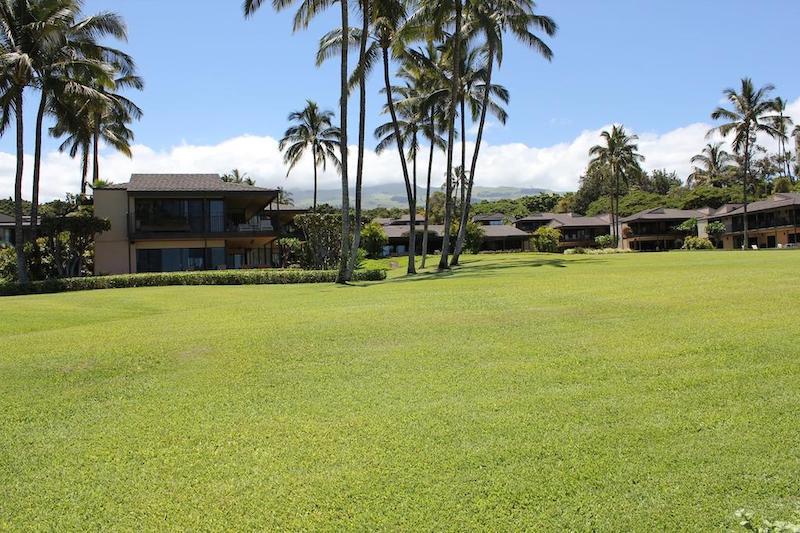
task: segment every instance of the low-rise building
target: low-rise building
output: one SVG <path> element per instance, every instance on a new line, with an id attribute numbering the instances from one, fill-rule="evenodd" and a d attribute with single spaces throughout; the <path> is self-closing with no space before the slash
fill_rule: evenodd
<path id="1" fill-rule="evenodd" d="M 239 183 L 226 183 L 216 174 L 133 174 L 128 183 L 111 185 L 93 190 L 95 216 L 110 220 L 111 229 L 95 237 L 95 273 L 102 274 L 267 267 L 280 265 L 280 254 L 275 240 L 291 232 L 293 218 L 300 211 L 281 209 L 277 204 L 278 191 Z"/>
<path id="2" fill-rule="evenodd" d="M 0 213 L 0 246 L 13 246 L 15 242 L 16 228 L 16 220 L 14 216 L 7 215 L 3 213 Z M 23 224 L 23 230 L 26 240 L 29 239 L 32 234 L 31 221 L 31 216 L 27 215 L 24 215 L 22 220 Z M 41 216 L 37 218 L 41 220 Z"/>
<path id="3" fill-rule="evenodd" d="M 688 220 L 704 218 L 706 214 L 701 210 L 686 210 L 658 207 L 639 212 L 630 216 L 621 218 L 620 222 L 621 226 L 622 248 L 640 251 L 662 251 L 682 248 L 687 233 L 676 228 Z"/>
<path id="4" fill-rule="evenodd" d="M 586 216 L 577 215 L 570 213 L 535 213 L 519 219 L 514 222 L 515 227 L 530 234 L 544 226 L 558 229 L 561 233 L 561 238 L 559 244 L 559 250 L 580 247 L 592 247 L 596 245 L 595 237 L 610 234 L 610 215 Z"/>
<path id="5" fill-rule="evenodd" d="M 770 248 L 800 246 L 800 193 L 791 192 L 787 193 L 778 193 L 766 199 L 747 204 L 748 233 L 747 247 Z M 741 204 L 721 208 L 707 214 L 702 221 L 701 236 L 709 222 L 718 221 L 725 225 L 725 232 L 721 238 L 722 249 L 740 249 L 744 247 L 744 208 Z"/>

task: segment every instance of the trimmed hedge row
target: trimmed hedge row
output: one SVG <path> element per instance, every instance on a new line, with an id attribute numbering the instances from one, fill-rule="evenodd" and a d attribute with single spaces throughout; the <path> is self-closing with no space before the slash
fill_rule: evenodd
<path id="1" fill-rule="evenodd" d="M 54 279 L 33 282 L 26 284 L 14 283 L 0 283 L 0 296 L 5 296 L 116 288 L 186 285 L 237 285 L 262 284 L 334 283 L 338 272 L 331 270 L 301 270 L 297 269 L 281 270 L 262 270 L 229 270 L 133 274 Z M 378 281 L 386 278 L 386 271 L 381 269 L 357 270 L 353 276 L 353 281 Z"/>

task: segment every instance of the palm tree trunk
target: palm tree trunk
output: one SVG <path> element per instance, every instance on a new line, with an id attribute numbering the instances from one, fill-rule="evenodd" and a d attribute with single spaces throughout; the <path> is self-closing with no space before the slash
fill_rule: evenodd
<path id="1" fill-rule="evenodd" d="M 100 177 L 99 172 L 99 124 L 95 130 L 94 129 L 92 142 L 93 144 L 93 184 L 99 181 Z"/>
<path id="2" fill-rule="evenodd" d="M 366 116 L 366 75 L 363 71 L 359 80 L 359 106 L 358 145 L 355 192 L 355 225 L 349 269 L 350 275 L 354 272 L 361 238 L 362 193 L 363 173 L 363 165 L 365 148 Z M 370 5 L 370 0 L 362 0 L 362 32 L 359 43 L 359 65 L 363 62 L 366 53 L 367 39 L 369 31 Z"/>
<path id="3" fill-rule="evenodd" d="M 465 117 L 465 108 L 464 95 L 462 95 L 460 99 L 460 115 L 461 143 L 461 171 L 459 184 L 460 186 L 460 206 L 459 210 L 462 214 L 464 209 L 466 170 L 465 166 L 466 156 L 466 140 Z"/>
<path id="4" fill-rule="evenodd" d="M 748 228 L 748 214 L 747 210 L 748 206 L 748 183 L 750 159 L 750 148 L 749 144 L 750 138 L 749 128 L 746 133 L 745 145 L 745 152 L 743 182 L 743 246 L 745 250 L 749 249 Z"/>
<path id="5" fill-rule="evenodd" d="M 431 110 L 429 123 L 431 139 L 427 175 L 425 206 L 425 216 L 423 229 L 422 254 L 421 268 L 425 268 L 426 262 L 428 243 L 428 228 L 430 213 L 430 191 L 432 168 L 433 158 L 435 147 L 435 126 L 434 111 Z"/>
<path id="6" fill-rule="evenodd" d="M 389 72 L 389 51 L 387 47 L 382 47 L 384 81 L 387 100 L 387 106 L 390 112 L 395 138 L 395 143 L 397 147 L 400 159 L 406 190 L 409 209 L 409 218 L 410 222 L 409 235 L 408 263 L 407 274 L 416 274 L 415 261 L 415 241 L 416 237 L 415 228 L 416 208 L 415 195 L 412 190 L 405 155 L 402 135 L 400 131 L 393 99 L 393 94 Z"/>
<path id="7" fill-rule="evenodd" d="M 314 183 L 313 200 L 313 207 L 312 211 L 316 213 L 317 207 L 317 184 L 318 180 L 317 171 L 317 164 L 316 153 L 312 150 L 313 172 Z"/>
<path id="8" fill-rule="evenodd" d="M 455 0 L 455 25 L 453 35 L 454 44 L 453 53 L 453 74 L 451 84 L 448 121 L 448 138 L 446 172 L 446 193 L 442 251 L 438 269 L 443 270 L 448 269 L 450 234 L 450 229 L 452 221 L 452 188 L 451 184 L 453 161 L 453 147 L 455 124 L 455 115 L 458 91 L 460 84 L 460 46 L 462 9 L 461 0 Z"/>
<path id="9" fill-rule="evenodd" d="M 29 279 L 25 254 L 25 245 L 23 218 L 22 193 L 22 188 L 24 153 L 24 140 L 23 99 L 23 90 L 21 87 L 15 96 L 16 132 L 16 153 L 17 159 L 16 163 L 15 186 L 15 247 L 18 277 L 19 283 L 28 283 Z"/>
<path id="10" fill-rule="evenodd" d="M 487 73 L 485 83 L 485 90 L 482 96 L 482 104 L 475 144 L 472 157 L 465 202 L 463 209 L 459 231 L 455 246 L 453 257 L 451 262 L 451 266 L 458 265 L 460 255 L 462 251 L 466 236 L 466 228 L 469 218 L 470 205 L 476 167 L 484 128 L 490 92 L 492 77 L 494 49 L 493 42 L 490 42 L 487 54 L 488 58 Z"/>
<path id="11" fill-rule="evenodd" d="M 81 183 L 80 192 L 81 196 L 86 196 L 87 180 L 89 161 L 89 148 L 88 144 L 84 144 L 82 150 L 82 166 Z"/>
<path id="12" fill-rule="evenodd" d="M 349 16 L 347 0 L 340 0 L 341 12 L 341 23 L 342 35 L 345 40 L 341 49 L 340 80 L 340 142 L 341 164 L 342 206 L 342 228 L 340 262 L 336 283 L 344 284 L 350 281 L 349 271 L 350 247 L 351 233 L 349 211 L 348 157 L 347 134 L 348 88 L 348 48 L 346 41 L 349 35 Z"/>
<path id="13" fill-rule="evenodd" d="M 46 91 L 43 87 L 36 118 L 35 131 L 35 143 L 33 167 L 33 176 L 31 206 L 31 240 L 35 245 L 38 232 L 39 188 L 41 163 L 42 141 L 43 120 L 46 108 L 47 96 Z"/>

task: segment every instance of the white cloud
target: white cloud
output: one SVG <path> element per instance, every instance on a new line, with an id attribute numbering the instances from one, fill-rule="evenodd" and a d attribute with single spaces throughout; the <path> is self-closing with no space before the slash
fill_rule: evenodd
<path id="1" fill-rule="evenodd" d="M 101 177 L 114 182 L 125 182 L 132 172 L 225 172 L 233 168 L 248 172 L 262 186 L 282 186 L 295 190 L 312 188 L 313 174 L 310 160 L 301 161 L 288 179 L 276 139 L 269 137 L 242 135 L 215 145 L 199 145 L 182 144 L 165 151 L 157 151 L 143 145 L 134 146 L 132 160 L 104 148 L 101 154 Z M 573 140 L 546 147 L 534 147 L 519 143 L 496 145 L 483 144 L 475 182 L 486 187 L 503 185 L 546 188 L 559 191 L 574 190 L 588 162 L 588 149 L 599 142 L 600 133 L 605 127 L 583 131 Z M 638 132 L 640 150 L 646 157 L 645 168 L 650 169 L 664 168 L 674 170 L 683 178 L 690 172 L 689 159 L 707 143 L 706 134 L 710 124 L 696 123 L 664 133 Z M 64 193 L 77 190 L 80 182 L 80 163 L 57 151 L 45 154 L 43 164 L 41 194 L 43 200 L 63 197 Z M 401 181 L 397 152 L 388 150 L 380 155 L 368 150 L 365 156 L 365 184 L 372 185 Z M 14 154 L 0 152 L 0 197 L 12 196 L 15 161 Z M 444 180 L 444 154 L 437 151 L 434 161 L 433 181 L 437 186 Z M 319 171 L 320 188 L 336 188 L 339 184 L 339 177 L 330 169 L 326 172 Z M 419 157 L 418 178 L 420 184 L 424 183 L 427 155 L 424 151 Z M 789 114 L 800 124 L 800 97 L 788 106 Z M 31 157 L 26 155 L 25 198 L 29 197 Z M 351 149 L 351 168 L 354 176 L 355 162 L 355 149 Z M 773 141 L 765 140 L 765 145 L 772 149 Z M 468 144 L 468 157 L 473 145 Z"/>

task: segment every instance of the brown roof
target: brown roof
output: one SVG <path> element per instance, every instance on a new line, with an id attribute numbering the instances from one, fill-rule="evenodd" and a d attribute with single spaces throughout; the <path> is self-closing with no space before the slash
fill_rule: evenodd
<path id="1" fill-rule="evenodd" d="M 398 224 L 384 225 L 384 230 L 388 238 L 398 238 L 407 237 L 411 226 L 408 224 L 402 225 Z M 441 237 L 444 230 L 444 225 L 429 225 L 428 227 L 429 235 L 437 237 Z M 415 226 L 417 233 L 421 234 L 423 230 L 423 226 Z"/>
<path id="2" fill-rule="evenodd" d="M 484 236 L 488 238 L 524 237 L 529 237 L 528 233 L 510 225 L 484 225 L 480 226 L 484 233 Z"/>
<path id="3" fill-rule="evenodd" d="M 660 207 L 645 210 L 630 216 L 621 218 L 622 223 L 645 220 L 686 220 L 692 218 L 701 218 L 705 215 L 699 210 L 685 210 Z"/>
<path id="4" fill-rule="evenodd" d="M 3 213 L 0 213 L 0 223 L 10 223 L 15 221 L 15 217 L 7 215 Z"/>
<path id="5" fill-rule="evenodd" d="M 106 188 L 111 189 L 126 189 L 130 192 L 251 192 L 258 193 L 275 192 L 269 189 L 253 186 L 243 183 L 230 183 L 222 181 L 218 174 L 132 174 L 128 184 L 115 184 Z"/>
<path id="6" fill-rule="evenodd" d="M 501 213 L 492 213 L 494 214 L 489 214 L 477 215 L 472 218 L 473 222 L 486 221 L 490 221 L 503 220 L 507 217 Z"/>
<path id="7" fill-rule="evenodd" d="M 747 209 L 748 213 L 763 211 L 795 205 L 800 205 L 800 193 L 793 192 L 787 193 L 778 193 L 767 199 L 754 202 L 748 204 Z M 744 214 L 744 208 L 739 203 L 735 208 L 724 211 L 717 210 L 713 215 L 709 215 L 708 218 L 717 218 L 725 216 L 732 216 Z"/>

